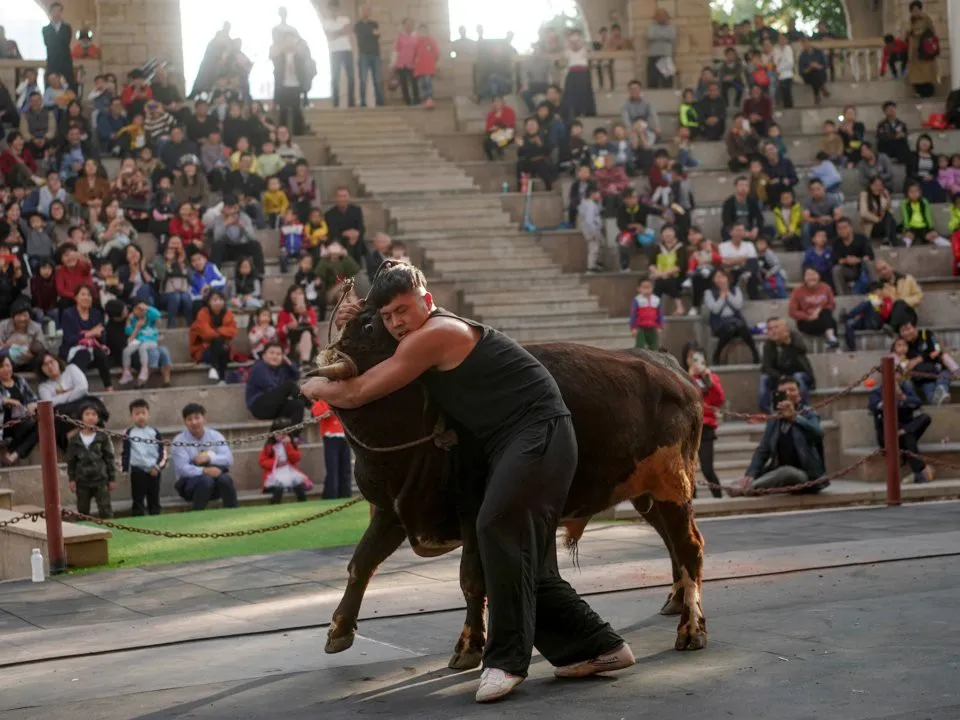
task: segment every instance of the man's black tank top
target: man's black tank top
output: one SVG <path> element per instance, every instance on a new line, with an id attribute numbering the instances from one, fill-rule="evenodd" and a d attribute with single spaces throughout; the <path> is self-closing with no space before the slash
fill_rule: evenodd
<path id="1" fill-rule="evenodd" d="M 454 318 L 480 331 L 480 338 L 470 354 L 456 367 L 447 371 L 429 370 L 419 378 L 441 410 L 468 430 L 483 444 L 489 457 L 499 452 L 516 433 L 539 422 L 571 414 L 563 401 L 557 382 L 542 364 L 511 338 L 492 328 L 438 309 L 430 315 Z"/>

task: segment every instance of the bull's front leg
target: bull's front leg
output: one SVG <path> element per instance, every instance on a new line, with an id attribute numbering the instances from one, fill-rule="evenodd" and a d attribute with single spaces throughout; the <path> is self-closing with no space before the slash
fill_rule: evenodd
<path id="1" fill-rule="evenodd" d="M 461 534 L 463 542 L 460 570 L 460 581 L 462 592 L 466 602 L 466 617 L 464 626 L 448 665 L 451 669 L 466 670 L 477 668 L 481 664 L 485 640 L 485 610 L 486 594 L 484 576 L 477 542 L 475 520 L 471 519 L 461 522 Z"/>
<path id="2" fill-rule="evenodd" d="M 397 550 L 406 537 L 404 528 L 393 510 L 374 507 L 370 523 L 356 547 L 348 567 L 349 575 L 345 592 L 334 614 L 328 630 L 328 637 L 325 647 L 325 653 L 337 653 L 350 649 L 355 639 L 359 612 L 365 591 L 372 576 L 380 564 Z"/>

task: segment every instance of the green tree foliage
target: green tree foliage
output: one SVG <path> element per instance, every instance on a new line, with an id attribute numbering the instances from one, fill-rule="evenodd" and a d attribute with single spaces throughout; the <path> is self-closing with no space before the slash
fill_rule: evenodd
<path id="1" fill-rule="evenodd" d="M 711 5 L 711 14 L 714 21 L 732 25 L 747 19 L 752 20 L 756 14 L 763 14 L 769 25 L 779 30 L 784 30 L 790 26 L 791 21 L 802 31 L 813 30 L 821 20 L 826 22 L 828 31 L 834 36 L 843 38 L 847 37 L 847 23 L 845 10 L 842 0 L 712 0 Z"/>

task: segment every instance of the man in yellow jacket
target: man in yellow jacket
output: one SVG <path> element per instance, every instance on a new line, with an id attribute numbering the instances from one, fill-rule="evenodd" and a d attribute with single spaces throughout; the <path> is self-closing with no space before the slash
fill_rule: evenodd
<path id="1" fill-rule="evenodd" d="M 906 323 L 916 324 L 918 318 L 917 309 L 923 299 L 923 292 L 913 275 L 896 272 L 887 260 L 878 259 L 875 264 L 878 280 L 881 286 L 880 291 L 881 295 L 889 297 L 894 301 L 889 321 L 895 330 L 899 330 L 900 326 Z"/>

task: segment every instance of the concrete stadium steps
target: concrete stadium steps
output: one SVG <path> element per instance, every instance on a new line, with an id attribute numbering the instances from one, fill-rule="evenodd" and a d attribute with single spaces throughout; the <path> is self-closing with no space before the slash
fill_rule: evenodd
<path id="1" fill-rule="evenodd" d="M 382 123 L 386 124 L 401 121 L 409 127 L 421 132 L 441 132 L 456 130 L 456 120 L 453 103 L 439 102 L 432 108 L 428 109 L 421 106 L 408 107 L 400 104 L 377 108 L 342 108 L 322 107 L 316 104 L 304 111 L 305 118 L 312 126 L 313 132 L 322 135 L 331 128 L 350 123 Z"/>
<path id="2" fill-rule="evenodd" d="M 576 341 L 591 345 L 593 340 L 604 340 L 614 338 L 624 338 L 623 343 L 616 349 L 622 349 L 632 346 L 633 341 L 629 333 L 629 327 L 625 319 L 612 319 L 608 317 L 588 316 L 588 319 L 570 319 L 562 317 L 528 323 L 521 321 L 505 321 L 496 326 L 520 343 L 546 343 Z"/>

